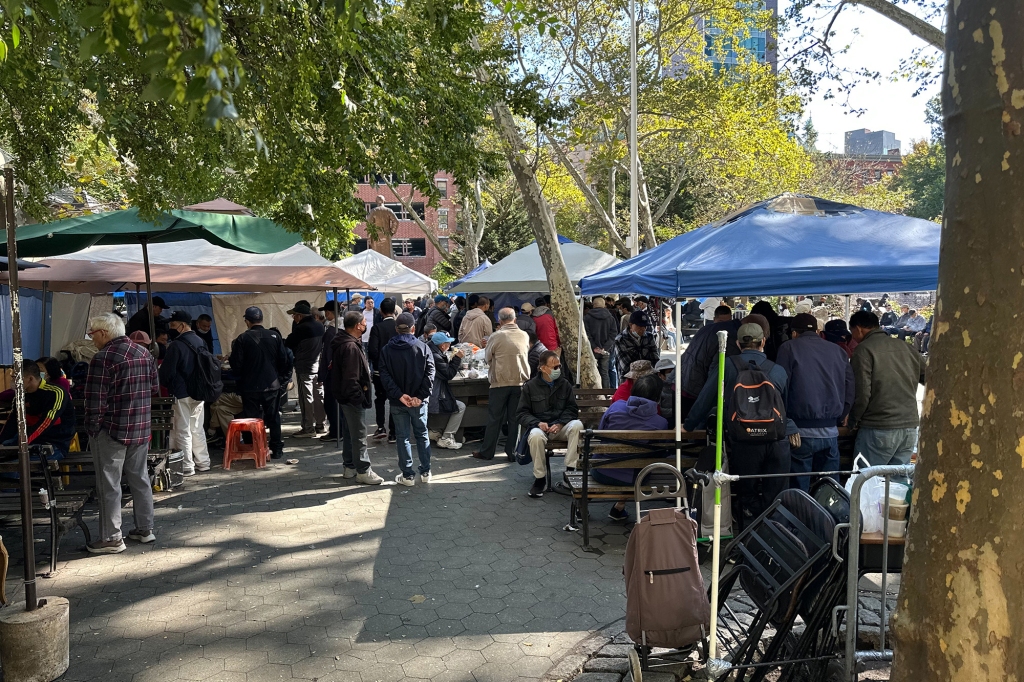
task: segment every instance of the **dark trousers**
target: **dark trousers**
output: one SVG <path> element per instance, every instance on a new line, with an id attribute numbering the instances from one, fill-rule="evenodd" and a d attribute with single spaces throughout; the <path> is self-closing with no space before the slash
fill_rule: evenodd
<path id="1" fill-rule="evenodd" d="M 243 406 L 242 415 L 246 418 L 262 418 L 270 433 L 270 439 L 269 446 L 272 453 L 283 453 L 283 441 L 281 433 L 281 419 L 279 397 L 279 391 L 275 389 L 262 392 L 246 392 L 241 394 Z"/>
<path id="2" fill-rule="evenodd" d="M 602 388 L 608 389 L 612 388 L 609 372 L 610 354 L 608 353 L 595 353 L 598 369 L 602 384 Z"/>
<path id="3" fill-rule="evenodd" d="M 342 431 L 342 441 L 343 445 L 342 456 L 345 467 L 354 469 L 361 474 L 366 473 L 370 467 L 370 459 L 368 455 L 366 442 L 367 430 L 365 422 L 365 410 L 360 406 L 342 404 L 340 408 L 344 424 Z"/>
<path id="4" fill-rule="evenodd" d="M 787 439 L 765 444 L 741 442 L 729 442 L 729 464 L 732 474 L 742 476 L 769 474 L 790 474 L 790 445 Z M 735 487 L 740 514 L 736 515 L 740 521 L 741 527 L 745 527 L 762 513 L 778 494 L 789 487 L 789 477 L 741 480 L 736 482 Z"/>
<path id="5" fill-rule="evenodd" d="M 489 388 L 488 401 L 488 419 L 483 444 L 479 454 L 485 459 L 493 459 L 502 425 L 507 425 L 507 439 L 505 445 L 505 453 L 510 460 L 515 458 L 515 450 L 518 439 L 518 424 L 516 416 L 522 389 L 518 386 Z"/>
<path id="6" fill-rule="evenodd" d="M 329 374 L 323 383 L 324 389 L 324 408 L 329 426 L 327 435 L 332 438 L 336 438 L 338 433 L 339 411 L 338 405 L 333 395 L 333 390 L 331 384 L 331 378 Z"/>
<path id="7" fill-rule="evenodd" d="M 373 377 L 375 417 L 377 428 L 384 429 L 385 413 L 385 407 L 387 400 L 387 396 L 378 372 L 374 372 Z M 396 434 L 393 416 L 389 416 L 387 426 L 387 430 L 390 435 Z"/>

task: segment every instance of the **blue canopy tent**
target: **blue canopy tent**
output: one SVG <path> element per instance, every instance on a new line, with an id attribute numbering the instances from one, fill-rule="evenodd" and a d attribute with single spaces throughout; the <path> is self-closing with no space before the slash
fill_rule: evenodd
<path id="1" fill-rule="evenodd" d="M 451 292 L 456 291 L 461 284 L 467 280 L 474 277 L 492 266 L 492 263 L 486 258 L 482 263 L 462 277 L 452 282 L 445 286 L 445 292 Z"/>
<path id="2" fill-rule="evenodd" d="M 719 221 L 688 232 L 624 262 L 580 280 L 582 295 L 613 294 L 640 294 L 668 298 L 761 295 L 834 294 L 882 291 L 902 292 L 935 290 L 937 281 L 941 226 L 936 223 L 801 195 L 784 194 L 741 210 Z"/>

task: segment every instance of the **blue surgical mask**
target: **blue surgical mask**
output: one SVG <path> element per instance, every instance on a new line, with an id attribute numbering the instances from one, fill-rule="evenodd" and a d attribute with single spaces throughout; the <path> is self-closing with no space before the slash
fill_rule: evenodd
<path id="1" fill-rule="evenodd" d="M 561 368 L 556 368 L 551 371 L 550 378 L 552 382 L 557 381 L 561 376 Z"/>

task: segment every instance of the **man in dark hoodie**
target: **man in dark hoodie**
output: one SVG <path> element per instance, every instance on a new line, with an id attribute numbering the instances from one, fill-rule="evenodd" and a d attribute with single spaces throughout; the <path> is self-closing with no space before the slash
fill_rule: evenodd
<path id="1" fill-rule="evenodd" d="M 432 354 L 425 344 L 415 337 L 415 322 L 411 315 L 403 312 L 396 320 L 396 334 L 380 352 L 380 368 L 381 380 L 387 393 L 396 427 L 400 473 L 396 478 L 396 484 L 412 487 L 416 482 L 410 444 L 410 433 L 415 439 L 420 464 L 419 471 L 421 482 L 426 483 L 431 480 L 430 462 L 431 454 L 427 425 L 428 417 L 428 404 L 435 376 L 435 367 Z"/>
<path id="2" fill-rule="evenodd" d="M 681 357 L 681 362 L 676 372 L 677 380 L 681 381 L 681 409 L 680 418 L 685 419 L 705 384 L 707 380 L 709 370 L 718 353 L 717 331 L 726 330 L 729 338 L 725 355 L 730 356 L 740 353 L 735 344 L 735 334 L 740 325 L 739 321 L 732 319 L 732 311 L 727 305 L 721 305 L 716 308 L 714 320 L 702 328 L 695 334 L 686 350 Z"/>
<path id="3" fill-rule="evenodd" d="M 596 358 L 603 388 L 612 388 L 609 372 L 610 357 L 615 345 L 615 339 L 619 332 L 619 321 L 606 307 L 605 299 L 601 297 L 594 297 L 593 302 L 593 307 L 584 317 L 584 325 Z"/>
<path id="4" fill-rule="evenodd" d="M 299 438 L 314 438 L 318 431 L 324 431 L 323 422 L 325 415 L 317 413 L 323 409 L 323 387 L 318 382 L 318 373 L 325 327 L 316 320 L 308 302 L 300 301 L 287 313 L 293 316 L 293 330 L 284 343 L 294 353 L 294 368 L 296 375 L 301 415 L 301 430 L 293 436 Z"/>
<path id="5" fill-rule="evenodd" d="M 792 340 L 779 347 L 777 364 L 787 372 L 788 382 L 786 409 L 787 417 L 795 422 L 799 432 L 790 436 L 792 473 L 835 471 L 839 469 L 838 428 L 846 419 L 853 405 L 855 389 L 854 372 L 845 352 L 837 345 L 819 336 L 817 330 L 817 320 L 812 314 L 802 313 L 792 318 L 790 325 Z M 811 481 L 809 476 L 798 476 L 790 480 L 792 486 L 808 492 Z"/>
<path id="6" fill-rule="evenodd" d="M 371 327 L 367 352 L 372 371 L 374 391 L 374 398 L 375 416 L 377 428 L 373 436 L 376 439 L 387 438 L 389 443 L 395 443 L 395 427 L 393 415 L 388 417 L 387 428 L 385 428 L 385 406 L 387 399 L 387 395 L 380 378 L 380 352 L 384 347 L 397 333 L 395 329 L 395 322 L 397 305 L 394 299 L 385 298 L 380 305 L 380 309 L 382 316 L 381 320 Z"/>
<path id="7" fill-rule="evenodd" d="M 367 326 L 362 311 L 349 311 L 344 314 L 344 330 L 338 333 L 332 343 L 332 359 L 330 377 L 333 395 L 339 404 L 344 422 L 342 455 L 344 464 L 343 479 L 355 478 L 359 483 L 369 485 L 380 485 L 384 480 L 372 470 L 366 444 L 365 410 L 370 406 L 370 370 L 362 346 L 361 337 Z"/>

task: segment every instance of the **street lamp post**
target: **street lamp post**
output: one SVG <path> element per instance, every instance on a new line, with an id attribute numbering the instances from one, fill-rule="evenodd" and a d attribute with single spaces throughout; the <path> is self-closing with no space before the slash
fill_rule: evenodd
<path id="1" fill-rule="evenodd" d="M 637 123 L 637 88 L 637 36 L 636 13 L 636 0 L 630 0 L 629 6 L 630 24 L 630 105 L 629 138 L 630 166 L 630 232 L 629 239 L 630 257 L 638 255 L 638 221 L 639 203 Z"/>

